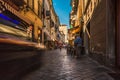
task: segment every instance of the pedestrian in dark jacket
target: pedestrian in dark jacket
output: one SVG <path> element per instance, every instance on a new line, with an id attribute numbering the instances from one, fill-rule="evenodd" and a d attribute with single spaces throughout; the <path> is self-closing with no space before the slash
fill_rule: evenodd
<path id="1" fill-rule="evenodd" d="M 74 42 L 75 54 L 76 57 L 80 57 L 81 52 L 82 48 L 82 40 L 80 36 L 78 35 L 76 35 Z"/>

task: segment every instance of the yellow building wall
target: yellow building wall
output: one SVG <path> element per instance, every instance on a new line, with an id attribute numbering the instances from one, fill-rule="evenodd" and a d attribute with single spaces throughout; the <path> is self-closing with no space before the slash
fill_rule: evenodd
<path id="1" fill-rule="evenodd" d="M 37 41 L 38 37 L 38 28 L 42 28 L 43 25 L 41 20 L 39 19 L 41 18 L 39 18 L 33 14 L 32 13 L 32 12 L 28 13 L 25 15 L 33 22 L 34 26 L 34 37 Z"/>
<path id="2" fill-rule="evenodd" d="M 43 25 L 42 21 L 38 16 L 38 3 L 39 1 L 42 6 L 42 0 L 34 0 L 34 13 L 31 9 L 27 9 L 29 10 L 25 12 L 25 10 L 21 11 L 21 14 L 25 16 L 27 18 L 33 23 L 30 23 L 34 25 L 34 37 L 37 41 L 38 37 L 38 30 L 40 27 L 41 29 Z M 26 3 L 27 5 L 27 0 L 24 0 Z"/>
<path id="3" fill-rule="evenodd" d="M 29 11 L 25 13 L 23 12 L 21 13 L 33 23 L 30 23 L 34 25 L 34 37 L 37 41 L 38 37 L 38 28 L 42 28 L 43 24 L 40 18 L 33 13 L 32 11 Z"/>
<path id="4" fill-rule="evenodd" d="M 75 22 L 75 26 L 81 26 L 80 23 L 80 18 L 81 20 L 83 9 L 82 11 L 83 7 L 83 4 L 80 3 L 83 3 L 83 0 L 79 0 L 79 2 L 77 12 L 77 17 Z"/>
<path id="5" fill-rule="evenodd" d="M 34 11 L 38 16 L 38 1 L 36 0 L 34 0 Z"/>

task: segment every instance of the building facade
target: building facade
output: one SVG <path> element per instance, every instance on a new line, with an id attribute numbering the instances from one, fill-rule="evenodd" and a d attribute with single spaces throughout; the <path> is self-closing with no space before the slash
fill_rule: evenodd
<path id="1" fill-rule="evenodd" d="M 50 30 L 52 39 L 54 42 L 56 39 L 56 28 L 58 27 L 57 24 L 57 15 L 54 9 L 54 7 L 51 7 L 51 12 L 50 10 L 51 16 L 51 23 L 50 28 L 51 26 L 51 32 Z"/>
<path id="2" fill-rule="evenodd" d="M 42 31 L 43 24 L 42 23 L 42 7 L 43 3 L 42 0 L 24 0 L 25 4 L 22 6 L 20 6 L 21 10 L 20 13 L 29 19 L 31 22 L 32 29 L 33 31 L 32 30 L 33 34 L 32 32 L 33 41 L 38 42 L 38 40 L 41 40 L 40 35 L 43 33 L 39 33 Z"/>
<path id="3" fill-rule="evenodd" d="M 48 46 L 48 41 L 51 40 L 50 29 L 50 15 L 51 17 L 50 13 L 51 5 L 52 5 L 51 0 L 44 0 L 43 9 L 43 15 L 44 13 L 43 20 L 43 27 L 44 25 L 43 31 L 44 29 L 43 34 L 43 38 L 44 36 L 42 43 L 43 41 L 44 46 L 45 44 L 47 48 L 49 45 Z"/>
<path id="4" fill-rule="evenodd" d="M 9 1 L 1 0 L 0 1 L 0 8 L 1 6 L 0 11 L 0 17 L 1 31 L 0 30 L 1 34 L 3 34 L 9 36 L 11 36 L 15 38 L 17 36 L 19 36 L 20 39 L 24 39 L 27 40 L 28 38 L 27 32 L 27 28 L 30 26 L 31 22 L 30 20 L 29 20 L 24 16 L 19 13 L 19 6 L 14 4 L 13 1 L 7 0 Z M 19 32 L 14 32 L 11 30 L 15 30 L 13 31 L 17 30 Z M 6 28 L 4 28 L 5 25 Z M 8 28 L 8 32 L 7 30 Z M 10 35 L 7 35 L 8 34 Z"/>
<path id="5" fill-rule="evenodd" d="M 44 11 L 44 15 L 45 13 L 43 21 L 44 27 L 44 40 L 43 40 L 45 45 L 49 48 L 52 44 L 52 48 L 56 47 L 55 46 L 55 41 L 57 41 L 57 32 L 60 32 L 58 31 L 59 29 L 58 28 L 60 23 L 59 20 L 59 19 L 54 9 L 52 0 L 43 0 L 44 2 L 44 10 L 43 8 Z"/>
<path id="6" fill-rule="evenodd" d="M 69 35 L 73 37 L 69 40 L 70 42 L 69 43 L 73 45 L 74 45 L 73 42 L 74 44 L 75 35 L 78 34 L 82 37 L 84 36 L 82 36 L 83 22 L 83 16 L 82 18 L 83 14 L 84 9 L 83 11 L 84 4 L 83 6 L 84 0 L 71 0 L 71 5 L 72 9 L 70 13 L 70 24 Z"/>
<path id="7" fill-rule="evenodd" d="M 14 37 L 31 41 L 37 43 L 45 45 L 46 41 L 51 40 L 56 40 L 57 34 L 59 24 L 60 24 L 59 19 L 53 7 L 52 0 L 23 0 L 19 1 L 13 0 L 0 0 L 0 17 L 1 25 L 4 26 L 4 25 L 10 30 L 14 30 L 14 32 L 13 31 L 9 31 L 9 32 L 4 29 L 3 28 L 5 27 L 1 27 L 2 33 L 0 34 L 7 33 L 3 35 L 9 35 Z M 15 31 L 16 29 L 17 31 L 16 33 Z"/>
<path id="8" fill-rule="evenodd" d="M 115 1 L 109 0 L 91 0 L 87 2 L 85 7 L 84 10 L 83 21 L 84 19 L 84 26 L 83 24 L 84 28 L 83 27 L 84 42 L 85 50 L 87 54 L 91 54 L 89 55 L 94 59 L 95 59 L 101 63 L 105 65 L 111 66 L 115 66 L 116 59 L 115 58 Z M 112 7 L 110 6 L 113 5 Z"/>
<path id="9" fill-rule="evenodd" d="M 74 9 L 76 5 L 77 7 L 78 5 L 75 18 L 72 16 L 74 16 L 73 13 L 75 10 L 73 9 L 74 11 L 71 11 L 70 16 L 70 24 L 71 24 L 73 28 L 72 29 L 71 27 L 69 32 L 75 34 L 76 34 L 77 31 L 74 28 L 75 26 L 79 26 L 81 28 L 78 31 L 81 36 L 83 40 L 83 46 L 85 47 L 85 51 L 87 55 L 88 53 L 92 58 L 97 60 L 99 62 L 103 64 L 108 66 L 112 66 L 119 65 L 120 60 L 119 59 L 119 52 L 118 47 L 119 45 L 115 43 L 119 43 L 119 39 L 118 32 L 120 32 L 115 30 L 119 30 L 119 26 L 117 26 L 116 27 L 116 22 L 117 24 L 118 25 L 119 22 L 117 22 L 119 19 L 120 18 L 116 18 L 116 11 L 118 15 L 119 14 L 119 10 L 115 10 L 119 8 L 120 7 L 116 4 L 120 4 L 116 1 L 108 0 L 80 0 L 80 3 L 78 4 L 72 5 L 72 6 Z M 70 1 L 75 1 L 73 0 L 72 0 Z M 71 3 L 76 3 L 74 2 L 73 2 Z M 78 14 L 79 12 L 79 16 Z"/>
<path id="10" fill-rule="evenodd" d="M 64 43 L 68 43 L 68 39 L 67 38 L 68 34 L 67 25 L 63 24 L 59 26 L 59 31 L 63 33 L 62 34 L 66 35 L 64 36 L 65 38 Z"/>

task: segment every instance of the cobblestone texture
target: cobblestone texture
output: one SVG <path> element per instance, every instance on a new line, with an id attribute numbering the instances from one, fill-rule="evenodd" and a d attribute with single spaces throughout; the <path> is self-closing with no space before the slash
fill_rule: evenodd
<path id="1" fill-rule="evenodd" d="M 114 80 L 114 79 L 106 73 L 111 72 L 112 72 L 111 70 L 103 66 L 98 64 L 98 63 L 86 56 L 82 56 L 81 58 L 77 59 L 76 58 L 69 55 L 68 56 L 65 49 L 62 49 L 61 51 L 58 49 L 59 50 L 50 51 L 46 51 L 40 60 L 42 61 L 42 65 L 35 71 L 30 73 L 22 78 L 22 80 Z"/>

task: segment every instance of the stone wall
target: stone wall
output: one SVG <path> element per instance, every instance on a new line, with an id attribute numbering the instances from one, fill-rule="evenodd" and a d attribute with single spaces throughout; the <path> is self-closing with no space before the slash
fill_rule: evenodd
<path id="1" fill-rule="evenodd" d="M 110 65 L 114 65 L 115 57 L 115 10 L 114 12 L 115 8 L 114 1 L 110 0 L 101 0 L 101 2 L 99 2 L 97 7 L 95 8 L 94 12 L 90 21 L 90 32 L 91 36 L 90 43 L 90 51 L 94 57 L 95 58 L 102 63 L 104 63 Z"/>
<path id="2" fill-rule="evenodd" d="M 107 23 L 106 12 L 106 0 L 101 0 L 101 2 L 99 2 L 97 7 L 95 9 L 93 13 L 92 17 L 90 21 L 90 36 L 91 34 L 90 43 L 90 52 L 93 53 L 97 53 L 95 55 L 100 56 L 103 57 L 98 59 L 102 59 L 99 61 L 105 60 L 105 58 L 104 58 L 106 55 L 106 37 L 107 29 L 106 31 L 107 27 Z"/>

